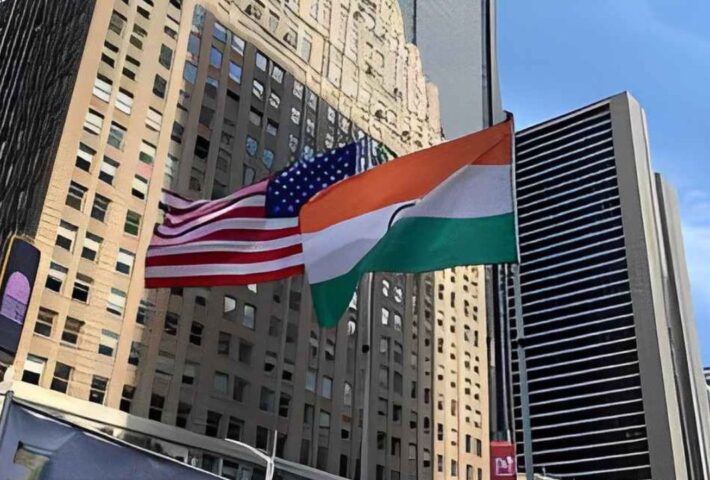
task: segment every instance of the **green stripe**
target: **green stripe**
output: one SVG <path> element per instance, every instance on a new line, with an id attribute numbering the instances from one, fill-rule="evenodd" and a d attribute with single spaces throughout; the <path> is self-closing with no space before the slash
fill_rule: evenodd
<path id="1" fill-rule="evenodd" d="M 469 219 L 432 218 L 428 217 L 405 218 L 397 222 L 366 256 L 346 274 L 330 280 L 310 285 L 319 325 L 328 327 L 336 325 L 346 310 L 362 274 L 369 272 L 417 273 L 435 271 L 457 266 L 508 263 L 517 262 L 517 252 L 514 215 L 510 214 Z"/>

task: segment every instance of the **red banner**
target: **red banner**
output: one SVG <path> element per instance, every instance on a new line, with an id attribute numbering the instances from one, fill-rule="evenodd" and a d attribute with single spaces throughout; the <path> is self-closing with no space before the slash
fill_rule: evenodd
<path id="1" fill-rule="evenodd" d="M 491 441 L 491 480 L 508 480 L 516 478 L 516 470 L 515 447 L 511 442 L 507 442 Z"/>

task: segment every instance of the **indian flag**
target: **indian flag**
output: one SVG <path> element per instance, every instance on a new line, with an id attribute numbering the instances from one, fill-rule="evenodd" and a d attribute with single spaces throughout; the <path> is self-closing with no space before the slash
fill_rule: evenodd
<path id="1" fill-rule="evenodd" d="M 325 326 L 334 326 L 343 314 L 363 273 L 375 271 L 409 273 L 428 272 L 456 266 L 517 262 L 511 162 L 512 152 L 512 121 L 508 120 L 486 130 L 402 157 L 333 185 L 312 198 L 300 211 L 304 262 L 319 323 Z"/>

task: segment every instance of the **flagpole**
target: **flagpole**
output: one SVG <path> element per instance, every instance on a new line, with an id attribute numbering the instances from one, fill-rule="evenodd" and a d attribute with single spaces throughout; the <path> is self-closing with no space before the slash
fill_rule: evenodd
<path id="1" fill-rule="evenodd" d="M 366 277 L 367 290 L 367 294 L 361 311 L 366 312 L 362 337 L 361 351 L 365 358 L 365 370 L 363 382 L 364 390 L 363 411 L 361 443 L 361 451 L 360 456 L 361 460 L 360 475 L 360 479 L 367 479 L 369 470 L 369 438 L 370 400 L 371 377 L 372 355 L 372 322 L 374 303 L 372 300 L 375 292 L 374 273 L 368 273 Z"/>
<path id="2" fill-rule="evenodd" d="M 280 418 L 280 399 L 282 391 L 283 377 L 283 373 L 285 361 L 285 353 L 287 341 L 287 333 L 289 321 L 292 277 L 288 277 L 285 282 L 286 295 L 284 295 L 283 314 L 283 321 L 280 339 L 279 360 L 277 363 L 277 372 L 275 402 L 274 414 L 275 422 L 274 429 L 272 450 L 270 458 L 270 464 L 267 465 L 267 474 L 264 480 L 272 480 L 274 473 L 274 464 L 276 455 L 278 436 L 278 430 Z"/>
<path id="3" fill-rule="evenodd" d="M 523 429 L 523 448 L 526 480 L 534 480 L 532 449 L 532 443 L 529 400 L 528 381 L 527 373 L 522 302 L 520 276 L 520 267 L 521 257 L 519 237 L 519 225 L 516 180 L 516 152 L 514 120 L 512 114 L 507 114 L 511 121 L 511 166 L 515 227 L 515 234 L 518 263 L 510 266 L 513 279 L 514 297 L 514 310 L 516 329 L 516 348 L 518 356 L 518 365 L 521 402 L 521 417 Z M 516 422 L 513 416 L 513 429 Z"/>

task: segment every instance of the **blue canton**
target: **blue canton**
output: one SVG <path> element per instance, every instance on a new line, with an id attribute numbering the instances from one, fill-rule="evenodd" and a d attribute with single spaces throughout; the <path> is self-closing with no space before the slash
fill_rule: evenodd
<path id="1" fill-rule="evenodd" d="M 357 164 L 359 147 L 358 143 L 352 143 L 343 147 L 301 159 L 279 173 L 269 181 L 266 194 L 266 217 L 293 217 L 298 216 L 301 207 L 318 192 L 337 182 L 355 174 L 358 170 Z"/>

